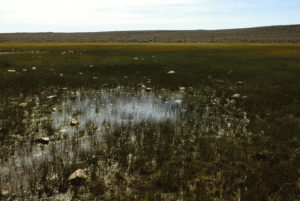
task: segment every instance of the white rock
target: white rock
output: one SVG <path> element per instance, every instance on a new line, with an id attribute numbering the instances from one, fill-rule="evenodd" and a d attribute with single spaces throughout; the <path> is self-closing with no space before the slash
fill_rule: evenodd
<path id="1" fill-rule="evenodd" d="M 27 103 L 23 102 L 25 103 L 21 103 L 20 102 L 19 107 L 24 108 L 27 106 Z"/>
<path id="2" fill-rule="evenodd" d="M 167 74 L 175 74 L 175 71 L 171 70 L 172 71 L 168 71 Z"/>
<path id="3" fill-rule="evenodd" d="M 17 70 L 9 69 L 8 72 L 11 73 L 15 73 L 16 71 Z"/>
<path id="4" fill-rule="evenodd" d="M 38 143 L 44 144 L 48 144 L 50 140 L 49 137 L 40 137 L 42 138 L 37 138 L 35 141 Z"/>
<path id="5" fill-rule="evenodd" d="M 241 97 L 240 94 L 235 94 L 231 97 L 234 98 L 240 98 Z"/>
<path id="6" fill-rule="evenodd" d="M 76 171 L 71 174 L 68 178 L 68 181 L 81 180 L 86 180 L 88 177 L 84 170 L 80 169 L 77 169 Z"/>
<path id="7" fill-rule="evenodd" d="M 32 70 L 37 70 L 37 68 L 36 67 L 32 67 Z"/>
<path id="8" fill-rule="evenodd" d="M 75 119 L 72 119 L 70 123 L 71 126 L 75 126 L 79 125 L 79 121 Z"/>
<path id="9" fill-rule="evenodd" d="M 152 88 L 149 87 L 144 90 L 147 92 L 153 91 L 152 90 Z"/>
<path id="10" fill-rule="evenodd" d="M 53 112 L 58 112 L 57 108 L 54 107 L 50 110 Z"/>
<path id="11" fill-rule="evenodd" d="M 52 96 L 47 96 L 47 99 L 52 99 L 56 97 L 56 95 L 50 95 Z"/>

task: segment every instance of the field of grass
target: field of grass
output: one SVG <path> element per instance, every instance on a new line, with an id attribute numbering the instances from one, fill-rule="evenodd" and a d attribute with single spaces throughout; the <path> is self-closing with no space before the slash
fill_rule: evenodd
<path id="1" fill-rule="evenodd" d="M 300 44 L 258 44 L 132 43 L 0 43 L 0 199 L 6 200 L 27 199 L 35 200 L 71 197 L 75 200 L 235 200 L 300 200 Z M 112 116 L 104 115 L 105 120 L 100 122 L 94 119 L 83 122 L 83 118 L 110 110 L 115 114 L 124 115 L 123 123 L 114 122 Z M 69 184 L 67 177 L 78 168 L 84 169 L 89 178 L 80 185 Z M 126 116 L 123 103 L 136 104 L 145 109 Z M 50 137 L 50 145 L 40 145 L 35 142 L 35 138 L 40 135 Z M 81 125 L 75 128 L 69 127 L 69 117 L 80 119 Z M 87 109 L 87 105 L 97 105 L 95 114 Z M 133 115 L 151 114 L 144 119 Z M 57 126 L 53 125 L 61 119 L 65 119 Z M 42 159 L 32 159 L 37 156 L 43 155 Z M 18 172 L 13 176 L 9 169 Z M 82 143 L 86 138 L 90 143 Z M 50 111 L 57 107 L 57 112 Z M 19 103 L 27 103 L 24 107 Z"/>

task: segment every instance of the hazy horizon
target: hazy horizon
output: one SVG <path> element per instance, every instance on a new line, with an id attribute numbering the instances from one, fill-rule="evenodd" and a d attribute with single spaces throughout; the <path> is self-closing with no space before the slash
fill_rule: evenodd
<path id="1" fill-rule="evenodd" d="M 226 1 L 216 0 L 166 0 L 162 2 L 157 0 L 153 0 L 149 2 L 145 0 L 112 0 L 108 2 L 100 2 L 96 0 L 76 1 L 66 0 L 62 1 L 56 0 L 51 1 L 47 0 L 43 1 L 33 0 L 24 1 L 10 0 L 1 3 L 0 12 L 0 33 L 47 32 L 94 32 L 156 30 L 211 30 L 245 28 L 249 28 L 265 26 L 288 25 L 295 25 L 300 24 L 300 2 L 293 0 L 233 0 Z"/>

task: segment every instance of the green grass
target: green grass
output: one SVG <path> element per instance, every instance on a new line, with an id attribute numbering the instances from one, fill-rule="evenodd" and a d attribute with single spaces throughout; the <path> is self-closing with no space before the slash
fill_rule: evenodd
<path id="1" fill-rule="evenodd" d="M 54 93 L 59 95 L 64 86 L 70 90 L 83 89 L 81 90 L 108 88 L 101 85 L 108 84 L 110 89 L 119 86 L 136 89 L 141 82 L 157 91 L 164 89 L 175 92 L 182 86 L 189 88 L 187 98 L 191 116 L 185 117 L 181 123 L 163 122 L 158 124 L 142 123 L 138 125 L 121 127 L 106 135 L 102 149 L 98 147 L 91 153 L 81 153 L 79 162 L 71 165 L 57 162 L 56 167 L 60 168 L 60 179 L 51 183 L 46 179 L 47 169 L 41 167 L 45 172 L 45 178 L 35 179 L 32 184 L 43 185 L 43 188 L 32 187 L 32 193 L 41 197 L 44 193 L 55 194 L 54 187 L 58 187 L 57 191 L 65 192 L 67 188 L 66 176 L 79 167 L 89 167 L 89 171 L 96 179 L 88 182 L 86 188 L 76 187 L 74 197 L 89 200 L 98 198 L 114 200 L 159 200 L 164 199 L 203 200 L 273 200 L 299 200 L 300 127 L 300 45 L 280 44 L 189 44 L 111 43 L 2 43 L 0 46 L 0 98 L 1 102 L 0 115 L 1 124 L 0 135 L 3 146 L 17 140 L 11 134 L 24 135 L 26 129 L 21 122 L 25 115 L 11 101 L 21 102 L 26 97 L 39 96 L 41 104 L 48 104 L 45 97 Z M 198 114 L 204 108 L 199 98 L 205 87 L 214 88 L 216 97 L 221 99 L 221 105 L 234 94 L 238 93 L 248 98 L 236 102 L 234 107 L 246 112 L 250 122 L 246 127 L 251 136 L 237 130 L 234 136 L 217 138 L 209 133 L 214 133 L 210 124 L 207 134 L 201 126 L 202 119 Z M 104 182 L 105 174 L 115 162 L 119 164 L 118 168 L 114 173 L 114 179 L 110 179 L 114 187 L 109 189 Z M 137 179 L 132 184 L 130 193 L 126 191 L 127 184 L 123 176 L 129 172 L 131 177 Z M 137 144 L 132 145 L 129 143 L 132 132 L 144 133 L 144 138 L 137 139 Z M 134 153 L 135 158 L 134 163 L 129 165 L 127 158 L 129 153 Z M 56 133 L 47 122 L 44 126 L 51 133 Z M 8 69 L 14 69 L 18 73 L 7 73 Z M 29 102 L 29 113 L 35 113 L 33 109 Z M 107 194 L 112 189 L 117 191 L 113 194 Z M 1 54 L 14 51 L 19 53 L 11 54 Z M 175 74 L 166 74 L 173 69 Z M 151 164 L 152 159 L 156 161 L 156 165 Z M 38 70 L 30 70 L 34 65 Z M 242 85 L 235 84 L 242 80 Z M 29 71 L 23 72 L 23 67 Z M 146 82 L 151 78 L 151 83 Z"/>

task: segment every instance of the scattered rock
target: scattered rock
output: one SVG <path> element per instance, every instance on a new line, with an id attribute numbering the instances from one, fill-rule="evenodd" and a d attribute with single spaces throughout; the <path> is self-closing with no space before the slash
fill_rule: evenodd
<path id="1" fill-rule="evenodd" d="M 40 137 L 42 138 L 37 138 L 35 141 L 38 143 L 45 144 L 49 144 L 50 140 L 49 137 Z"/>
<path id="2" fill-rule="evenodd" d="M 145 82 L 148 84 L 151 84 L 151 79 L 149 79 Z"/>
<path id="3" fill-rule="evenodd" d="M 240 98 L 242 96 L 239 94 L 236 94 L 232 95 L 232 98 Z"/>
<path id="4" fill-rule="evenodd" d="M 89 65 L 90 68 L 93 68 L 95 66 L 93 65 Z"/>
<path id="5" fill-rule="evenodd" d="M 65 75 L 61 74 L 63 73 L 59 74 L 60 77 L 61 75 L 61 77 Z"/>
<path id="6" fill-rule="evenodd" d="M 138 58 L 136 57 L 134 57 L 133 60 L 138 60 Z"/>
<path id="7" fill-rule="evenodd" d="M 83 75 L 83 73 L 81 72 L 77 73 L 80 75 Z"/>
<path id="8" fill-rule="evenodd" d="M 58 112 L 57 108 L 54 107 L 50 110 L 53 112 Z"/>
<path id="9" fill-rule="evenodd" d="M 183 91 L 187 88 L 183 87 L 179 87 L 180 92 L 181 91 Z"/>
<path id="10" fill-rule="evenodd" d="M 27 72 L 27 69 L 23 68 L 25 69 L 22 69 L 23 72 Z"/>
<path id="11" fill-rule="evenodd" d="M 93 80 L 97 80 L 98 78 L 99 77 L 95 76 L 94 75 Z"/>
<path id="12" fill-rule="evenodd" d="M 146 90 L 144 91 L 148 92 L 152 91 L 152 88 L 149 87 L 144 89 Z"/>
<path id="13" fill-rule="evenodd" d="M 16 70 L 10 69 L 7 71 L 10 73 L 16 73 Z"/>
<path id="14" fill-rule="evenodd" d="M 139 84 L 136 86 L 143 88 L 141 89 L 146 89 L 146 86 L 143 84 Z"/>
<path id="15" fill-rule="evenodd" d="M 235 84 L 239 85 L 243 85 L 244 83 L 241 81 L 239 81 Z"/>
<path id="16" fill-rule="evenodd" d="M 103 87 L 108 87 L 110 85 L 106 83 L 101 85 Z"/>
<path id="17" fill-rule="evenodd" d="M 227 75 L 230 75 L 234 72 L 231 70 L 227 72 Z"/>
<path id="18" fill-rule="evenodd" d="M 27 107 L 27 103 L 23 102 L 25 103 L 21 103 L 20 102 L 19 107 L 23 108 Z"/>
<path id="19" fill-rule="evenodd" d="M 128 79 L 128 76 L 125 76 L 122 78 L 127 79 Z"/>
<path id="20" fill-rule="evenodd" d="M 247 99 L 249 97 L 246 96 L 242 96 L 242 99 Z"/>
<path id="21" fill-rule="evenodd" d="M 224 84 L 225 82 L 225 81 L 220 79 L 216 79 L 215 82 L 220 84 Z"/>
<path id="22" fill-rule="evenodd" d="M 75 119 L 72 119 L 70 123 L 71 126 L 75 126 L 79 125 L 79 121 Z"/>
<path id="23" fill-rule="evenodd" d="M 37 68 L 36 67 L 32 67 L 32 70 L 37 70 Z"/>
<path id="24" fill-rule="evenodd" d="M 172 71 L 168 71 L 167 74 L 175 74 L 175 71 L 171 70 Z"/>
<path id="25" fill-rule="evenodd" d="M 52 99 L 56 97 L 56 95 L 50 95 L 52 96 L 47 96 L 47 99 Z"/>
<path id="26" fill-rule="evenodd" d="M 179 104 L 183 101 L 181 100 L 175 100 L 176 101 L 174 102 Z"/>
<path id="27" fill-rule="evenodd" d="M 71 182 L 76 182 L 76 181 L 78 182 L 86 180 L 88 177 L 84 170 L 80 169 L 77 169 L 76 171 L 71 174 L 68 178 L 68 181 Z"/>

